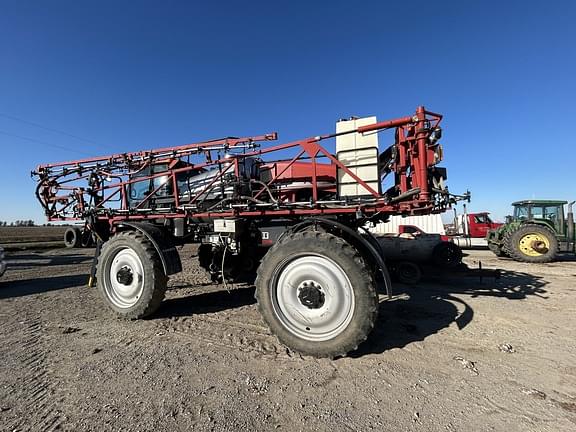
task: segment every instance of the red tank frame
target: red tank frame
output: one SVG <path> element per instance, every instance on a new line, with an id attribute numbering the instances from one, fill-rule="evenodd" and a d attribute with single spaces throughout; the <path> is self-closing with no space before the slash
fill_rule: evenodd
<path id="1" fill-rule="evenodd" d="M 361 213 L 369 217 L 376 214 L 423 214 L 443 211 L 450 205 L 449 192 L 434 189 L 431 185 L 428 169 L 438 162 L 435 150 L 428 140 L 431 132 L 439 126 L 443 117 L 420 106 L 413 115 L 379 122 L 341 133 L 317 136 L 259 149 L 258 142 L 276 140 L 276 133 L 244 138 L 230 138 L 145 151 L 124 153 L 59 163 L 39 165 L 33 173 L 38 179 L 36 194 L 50 221 L 67 221 L 84 219 L 91 216 L 101 221 L 106 220 L 112 225 L 121 221 L 166 218 L 179 218 L 191 216 L 208 219 L 235 217 L 248 218 L 299 217 Z M 391 167 L 398 193 L 396 198 L 390 199 L 372 188 L 322 146 L 321 141 L 347 134 L 379 131 L 396 127 L 395 142 L 399 154 Z M 252 197 L 252 201 L 236 202 L 225 208 L 214 211 L 199 210 L 195 205 L 195 201 L 232 170 L 238 176 L 240 171 L 239 162 L 246 157 L 262 157 L 289 149 L 296 149 L 296 155 L 288 161 L 284 160 L 275 176 Z M 356 199 L 337 199 L 328 203 L 318 199 L 318 179 L 326 175 L 326 164 L 317 163 L 318 158 L 327 158 L 333 167 L 346 173 L 369 192 L 369 196 Z M 160 185 L 134 208 L 128 206 L 127 186 L 133 182 L 170 175 L 174 202 L 171 209 L 147 208 L 143 206 L 165 185 Z M 299 176 L 308 171 L 313 196 L 309 203 L 273 202 L 261 202 L 260 198 L 286 177 L 285 173 L 291 171 Z M 216 168 L 220 166 L 220 171 L 204 189 L 185 203 L 180 202 L 177 184 L 177 174 L 192 170 Z M 158 162 L 168 163 L 168 171 L 132 179 L 128 177 Z M 175 167 L 182 158 L 204 154 L 205 161 L 180 168 Z M 243 153 L 227 157 L 213 158 L 214 152 L 224 152 L 242 150 Z M 105 207 L 115 200 L 119 201 L 117 208 Z M 302 168 L 303 159 L 312 167 L 308 170 Z M 264 159 L 266 164 L 275 162 Z"/>

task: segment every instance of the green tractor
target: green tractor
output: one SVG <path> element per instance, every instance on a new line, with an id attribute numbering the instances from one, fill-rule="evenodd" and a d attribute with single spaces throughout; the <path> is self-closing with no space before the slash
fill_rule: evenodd
<path id="1" fill-rule="evenodd" d="M 514 210 L 513 216 L 508 216 L 505 224 L 487 233 L 488 248 L 498 256 L 507 256 L 517 261 L 533 263 L 543 263 L 555 260 L 559 252 L 566 252 L 575 253 L 575 227 L 572 209 L 573 202 L 553 200 L 525 200 L 512 203 Z M 568 210 L 565 218 L 564 209 L 564 204 L 568 204 Z"/>

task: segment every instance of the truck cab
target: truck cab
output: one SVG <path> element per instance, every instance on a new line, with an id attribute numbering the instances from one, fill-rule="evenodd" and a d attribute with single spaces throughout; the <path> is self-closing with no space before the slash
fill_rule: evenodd
<path id="1" fill-rule="evenodd" d="M 493 222 L 489 216 L 489 212 L 482 212 L 478 213 L 472 213 L 468 214 L 468 235 L 472 238 L 485 238 L 488 232 L 489 231 L 496 228 L 503 224 L 499 223 Z"/>
<path id="2" fill-rule="evenodd" d="M 488 212 L 469 213 L 465 213 L 456 216 L 454 220 L 453 230 L 449 233 L 451 234 L 450 241 L 463 248 L 487 247 L 488 243 L 486 239 L 487 233 L 497 228 L 503 224 L 492 221 Z"/>

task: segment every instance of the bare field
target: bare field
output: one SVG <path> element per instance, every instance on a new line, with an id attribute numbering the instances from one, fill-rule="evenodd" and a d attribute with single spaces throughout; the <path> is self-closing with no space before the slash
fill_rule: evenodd
<path id="1" fill-rule="evenodd" d="M 0 227 L 0 245 L 8 249 L 12 248 L 40 246 L 49 242 L 53 247 L 59 244 L 63 244 L 63 239 L 64 233 L 67 228 L 66 226 L 52 226 L 48 227 L 40 226 L 36 226 L 32 227 Z"/>
<path id="2" fill-rule="evenodd" d="M 417 286 L 396 285 L 394 299 L 381 298 L 380 317 L 372 337 L 349 357 L 332 361 L 304 358 L 286 349 L 268 332 L 257 312 L 251 287 L 235 287 L 230 292 L 209 282 L 195 263 L 193 246 L 181 250 L 185 271 L 171 279 L 167 298 L 155 316 L 147 320 L 128 322 L 116 318 L 103 306 L 96 290 L 85 287 L 93 250 L 56 250 L 12 252 L 9 256 L 9 269 L 0 282 L 0 430 L 139 431 L 212 430 L 217 431 L 259 430 L 322 431 L 576 431 L 576 285 L 576 260 L 543 265 L 529 265 L 498 259 L 483 251 L 473 251 L 465 260 L 474 267 L 480 259 L 485 268 L 502 268 L 502 279 L 447 279 L 428 281 Z"/>

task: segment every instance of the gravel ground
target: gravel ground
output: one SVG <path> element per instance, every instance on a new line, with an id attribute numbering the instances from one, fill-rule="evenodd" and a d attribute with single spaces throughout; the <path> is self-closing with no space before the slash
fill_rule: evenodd
<path id="1" fill-rule="evenodd" d="M 382 297 L 378 324 L 369 341 L 348 357 L 335 360 L 303 358 L 278 343 L 261 321 L 254 304 L 252 287 L 235 287 L 228 293 L 222 286 L 212 285 L 195 263 L 193 246 L 182 249 L 184 272 L 172 278 L 165 302 L 152 319 L 129 322 L 115 318 L 103 305 L 96 291 L 85 286 L 92 250 L 51 250 L 11 252 L 8 270 L 0 283 L 0 430 L 145 431 L 212 430 L 367 431 L 576 431 L 576 320 L 576 261 L 570 260 L 544 265 L 529 265 L 494 258 L 488 251 L 472 251 L 465 260 L 472 266 L 504 269 L 502 279 L 438 279 L 411 286 L 396 285 L 393 300 Z"/>

